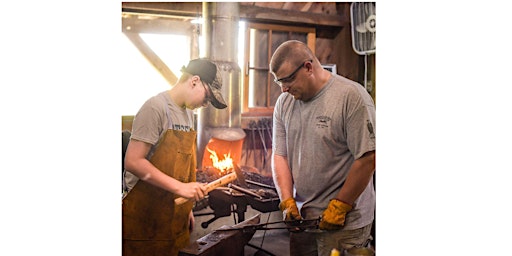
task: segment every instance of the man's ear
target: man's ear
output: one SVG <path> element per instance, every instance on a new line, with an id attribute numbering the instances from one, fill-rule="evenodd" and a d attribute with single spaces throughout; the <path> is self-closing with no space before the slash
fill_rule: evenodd
<path id="1" fill-rule="evenodd" d="M 306 67 L 307 71 L 311 71 L 313 68 L 313 63 L 308 61 L 309 62 L 307 62 L 303 65 Z"/>

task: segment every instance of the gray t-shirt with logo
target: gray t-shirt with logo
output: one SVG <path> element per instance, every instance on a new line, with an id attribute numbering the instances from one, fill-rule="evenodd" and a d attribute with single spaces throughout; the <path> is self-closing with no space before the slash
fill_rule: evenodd
<path id="1" fill-rule="evenodd" d="M 175 104 L 170 97 L 169 91 L 164 91 L 152 97 L 146 101 L 135 116 L 133 121 L 131 139 L 134 139 L 148 143 L 153 145 L 147 157 L 149 159 L 155 148 L 157 142 L 167 129 L 186 131 L 190 131 L 193 127 L 194 123 L 192 110 L 182 108 Z M 127 191 L 131 190 L 138 180 L 138 178 L 127 170 L 125 173 L 125 184 Z M 126 192 L 123 197 L 127 194 Z"/>
<path id="2" fill-rule="evenodd" d="M 294 181 L 294 196 L 303 218 L 316 218 L 320 216 L 327 206 L 340 190 L 354 161 L 367 152 L 375 150 L 375 106 L 371 97 L 361 85 L 341 76 L 333 74 L 320 92 L 307 102 L 296 100 L 288 93 L 281 94 L 276 103 L 274 111 L 273 144 L 273 152 L 278 155 L 287 157 Z M 350 230 L 360 228 L 372 223 L 374 217 L 375 203 L 375 192 L 372 179 L 364 191 L 354 203 L 354 208 L 347 215 L 344 229 Z"/>

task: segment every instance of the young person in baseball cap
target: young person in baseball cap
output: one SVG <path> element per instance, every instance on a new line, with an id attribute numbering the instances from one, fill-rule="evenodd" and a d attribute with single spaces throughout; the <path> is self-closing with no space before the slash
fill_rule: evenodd
<path id="1" fill-rule="evenodd" d="M 222 109 L 227 107 L 226 103 L 222 96 L 221 91 L 222 83 L 220 74 L 216 65 L 210 61 L 205 59 L 195 59 L 190 61 L 187 67 L 182 67 L 181 71 L 188 73 L 192 75 L 196 75 L 200 77 L 203 82 L 208 86 L 212 95 L 210 99 L 211 104 L 218 109 Z"/>
<path id="2" fill-rule="evenodd" d="M 183 73 L 176 84 L 171 88 L 152 97 L 146 101 L 134 117 L 130 140 L 127 147 L 124 160 L 124 171 L 122 215 L 123 256 L 134 255 L 178 255 L 179 250 L 189 243 L 190 232 L 193 228 L 194 220 L 192 209 L 194 202 L 206 197 L 206 184 L 196 182 L 196 131 L 194 131 L 194 109 L 207 106 L 209 102 L 218 109 L 227 107 L 221 93 L 222 84 L 217 67 L 214 63 L 206 59 L 196 59 L 190 61 L 187 67 L 182 68 Z M 173 204 L 176 197 L 184 197 L 190 199 L 187 203 L 180 205 Z"/>

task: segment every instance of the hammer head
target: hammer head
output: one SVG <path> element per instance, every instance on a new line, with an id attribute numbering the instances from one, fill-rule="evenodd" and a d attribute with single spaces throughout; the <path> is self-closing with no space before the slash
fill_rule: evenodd
<path id="1" fill-rule="evenodd" d="M 237 180 L 241 187 L 246 188 L 248 188 L 248 186 L 246 182 L 245 178 L 239 166 L 235 163 L 233 164 L 233 168 L 237 176 Z"/>

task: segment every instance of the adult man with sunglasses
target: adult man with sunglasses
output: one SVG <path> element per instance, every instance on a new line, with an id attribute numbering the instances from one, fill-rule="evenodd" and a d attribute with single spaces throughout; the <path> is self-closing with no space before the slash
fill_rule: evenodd
<path id="1" fill-rule="evenodd" d="M 179 250 L 188 244 L 194 220 L 192 212 L 193 202 L 202 199 L 206 194 L 206 184 L 196 182 L 196 133 L 194 129 L 193 109 L 207 106 L 209 102 L 218 109 L 226 108 L 226 104 L 220 92 L 222 84 L 216 64 L 205 59 L 196 59 L 190 61 L 187 67 L 183 67 L 180 79 L 171 89 L 160 93 L 146 101 L 135 116 L 130 140 L 125 155 L 125 177 L 122 214 L 123 255 L 178 255 Z M 193 200 L 181 205 L 173 204 L 176 197 L 185 197 Z"/>
<path id="2" fill-rule="evenodd" d="M 290 227 L 290 255 L 329 255 L 333 248 L 340 250 L 366 245 L 371 238 L 371 231 L 375 207 L 375 192 L 373 184 L 373 176 L 375 169 L 375 108 L 373 100 L 360 84 L 325 70 L 310 49 L 302 42 L 293 40 L 285 42 L 277 48 L 272 57 L 269 67 L 283 93 L 279 97 L 275 105 L 273 120 L 273 151 L 272 168 L 274 180 L 281 200 L 280 206 L 285 220 L 310 219 L 321 217 L 318 230 L 306 230 L 302 233 Z"/>

